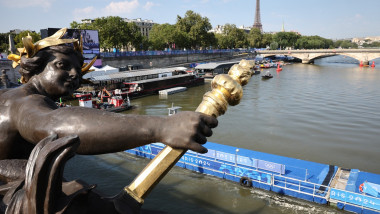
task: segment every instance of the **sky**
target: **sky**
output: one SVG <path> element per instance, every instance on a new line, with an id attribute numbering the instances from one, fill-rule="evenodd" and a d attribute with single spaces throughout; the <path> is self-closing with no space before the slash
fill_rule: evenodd
<path id="1" fill-rule="evenodd" d="M 70 27 L 71 22 L 89 18 L 94 19 L 99 17 L 116 16 L 132 19 L 138 18 L 152 20 L 156 23 L 161 24 L 166 23 L 175 24 L 178 15 L 184 17 L 187 10 L 192 10 L 204 17 L 208 18 L 214 29 L 217 25 L 232 24 L 239 26 L 252 26 L 254 22 L 256 6 L 256 0 L 0 0 L 0 14 L 1 20 L 0 33 L 5 33 L 15 29 L 39 31 L 41 29 Z M 380 0 L 260 0 L 261 21 L 264 32 L 274 32 L 281 31 L 283 24 L 286 31 L 295 31 L 307 36 L 316 35 L 331 39 L 341 39 L 372 36 L 380 36 Z"/>

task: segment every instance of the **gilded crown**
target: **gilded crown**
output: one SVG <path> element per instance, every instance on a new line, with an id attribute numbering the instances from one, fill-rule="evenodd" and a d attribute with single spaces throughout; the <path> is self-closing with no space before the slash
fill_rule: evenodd
<path id="1" fill-rule="evenodd" d="M 55 46 L 64 44 L 68 44 L 72 43 L 75 50 L 81 52 L 83 55 L 83 47 L 82 36 L 80 40 L 76 39 L 62 39 L 66 32 L 68 28 L 62 28 L 54 34 L 52 36 L 44 38 L 45 39 L 40 40 L 33 44 L 32 37 L 29 35 L 22 38 L 22 43 L 23 41 L 24 48 L 20 48 L 17 50 L 21 53 L 18 55 L 14 54 L 10 54 L 7 58 L 13 61 L 13 68 L 17 67 L 20 63 L 21 57 L 24 56 L 27 58 L 33 57 L 39 51 L 43 49 L 51 46 Z M 95 63 L 97 56 L 89 63 L 84 63 L 82 67 L 82 73 L 84 74 L 90 72 L 90 67 Z"/>

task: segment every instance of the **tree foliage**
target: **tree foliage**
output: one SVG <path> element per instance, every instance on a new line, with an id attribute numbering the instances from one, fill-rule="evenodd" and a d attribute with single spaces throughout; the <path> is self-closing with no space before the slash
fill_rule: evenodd
<path id="1" fill-rule="evenodd" d="M 263 47 L 263 42 L 264 36 L 261 31 L 261 30 L 256 28 L 252 28 L 248 36 L 248 40 L 250 48 L 251 47 L 255 47 L 259 48 Z"/>
<path id="2" fill-rule="evenodd" d="M 9 33 L 0 33 L 0 53 L 7 53 L 9 48 Z"/>
<path id="3" fill-rule="evenodd" d="M 335 40 L 334 47 L 337 48 L 358 48 L 358 45 L 355 43 L 353 43 L 349 40 L 337 40 L 336 42 Z"/>
<path id="4" fill-rule="evenodd" d="M 224 27 L 222 35 L 219 37 L 220 41 L 218 43 L 220 47 L 225 48 L 243 48 L 248 47 L 248 43 L 247 36 L 243 29 L 239 29 L 233 24 L 226 24 Z"/>
<path id="5" fill-rule="evenodd" d="M 293 47 L 294 48 L 297 41 L 301 36 L 298 34 L 294 32 L 279 32 L 273 35 L 273 41 L 278 43 L 280 49 L 284 49 L 289 47 Z"/>
<path id="6" fill-rule="evenodd" d="M 190 10 L 186 12 L 185 17 L 177 16 L 177 22 L 173 25 L 165 23 L 165 24 L 155 24 L 150 32 L 149 41 L 153 49 L 158 50 L 162 50 L 167 48 L 184 49 L 182 48 L 190 49 L 207 48 L 205 47 L 213 46 L 217 44 L 215 36 L 213 33 L 207 33 L 211 29 L 211 25 L 208 18 L 200 16 L 200 15 Z"/>
<path id="7" fill-rule="evenodd" d="M 16 48 L 23 48 L 24 46 L 23 41 L 22 43 L 22 38 L 28 36 L 29 34 L 32 38 L 32 41 L 35 42 L 41 40 L 41 35 L 38 33 L 31 31 L 22 31 L 14 37 L 14 41 Z"/>
<path id="8" fill-rule="evenodd" d="M 367 42 L 362 45 L 362 46 L 366 48 L 369 47 L 380 47 L 380 42 L 376 42 L 368 43 Z"/>
<path id="9" fill-rule="evenodd" d="M 188 10 L 183 17 L 177 15 L 177 21 L 175 25 L 178 31 L 183 32 L 188 36 L 184 37 L 188 39 L 188 44 L 187 48 L 194 48 L 192 49 L 203 47 L 207 47 L 212 45 L 216 43 L 215 36 L 211 33 L 207 32 L 212 29 L 212 27 L 207 17 L 203 17 L 197 13 L 190 10 Z"/>
<path id="10" fill-rule="evenodd" d="M 300 49 L 328 49 L 333 47 L 333 42 L 332 40 L 323 38 L 319 36 L 303 36 L 299 38 L 296 43 L 295 48 Z"/>
<path id="11" fill-rule="evenodd" d="M 98 30 L 99 34 L 99 39 L 100 47 L 106 50 L 111 50 L 114 48 L 119 49 L 131 47 L 135 47 L 137 49 L 141 49 L 143 46 L 143 38 L 138 27 L 135 23 L 129 23 L 124 21 L 121 17 L 115 16 L 109 16 L 107 17 L 96 18 L 93 23 L 80 23 L 74 22 L 70 23 L 70 27 L 74 29 L 85 29 Z"/>
<path id="12" fill-rule="evenodd" d="M 169 48 L 171 44 L 175 43 L 174 31 L 175 33 L 176 29 L 177 28 L 173 25 L 167 24 L 155 25 L 153 26 L 151 32 L 150 30 L 150 35 L 149 39 L 152 45 L 152 48 L 156 50 L 162 50 L 166 48 Z"/>

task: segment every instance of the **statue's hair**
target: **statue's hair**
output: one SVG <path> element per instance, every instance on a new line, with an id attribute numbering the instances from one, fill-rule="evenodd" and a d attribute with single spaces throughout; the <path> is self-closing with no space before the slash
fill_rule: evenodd
<path id="1" fill-rule="evenodd" d="M 74 50 L 75 49 L 71 46 L 67 45 L 60 45 L 56 46 L 51 46 L 43 49 L 37 52 L 35 56 L 28 58 L 24 56 L 21 57 L 19 73 L 22 75 L 22 78 L 25 83 L 28 82 L 31 77 L 42 72 L 51 58 L 50 56 L 55 52 L 61 53 L 64 54 L 70 54 L 74 53 L 78 58 L 80 61 L 80 65 L 82 65 L 84 61 L 83 55 L 78 51 Z"/>

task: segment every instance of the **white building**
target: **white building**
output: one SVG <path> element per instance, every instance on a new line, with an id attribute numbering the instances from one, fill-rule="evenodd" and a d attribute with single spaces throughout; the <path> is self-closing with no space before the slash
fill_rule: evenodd
<path id="1" fill-rule="evenodd" d="M 371 36 L 373 37 L 358 38 L 354 38 L 350 41 L 353 43 L 355 43 L 359 45 L 360 46 L 361 46 L 365 43 L 370 44 L 374 42 L 380 42 L 380 36 Z"/>
<path id="2" fill-rule="evenodd" d="M 132 23 L 131 22 L 136 24 L 140 29 L 142 35 L 148 37 L 149 37 L 149 33 L 155 23 L 151 20 L 143 20 L 140 18 L 136 19 L 132 19 L 124 18 L 123 20 L 126 22 Z"/>
<path id="3" fill-rule="evenodd" d="M 141 34 L 144 36 L 149 37 L 149 33 L 155 23 L 151 20 L 142 20 L 141 18 L 135 19 L 133 19 L 123 18 L 123 21 L 130 23 L 135 23 L 140 29 Z M 82 23 L 86 23 L 89 24 L 94 22 L 94 20 L 92 19 L 85 19 L 81 20 Z"/>
<path id="4" fill-rule="evenodd" d="M 216 27 L 208 31 L 209 33 L 222 34 L 225 26 L 223 25 L 217 25 Z M 238 27 L 236 28 L 244 30 L 247 33 L 249 33 L 252 28 L 253 27 L 249 27 L 248 25 L 248 27 L 243 25 L 243 26 Z"/>

